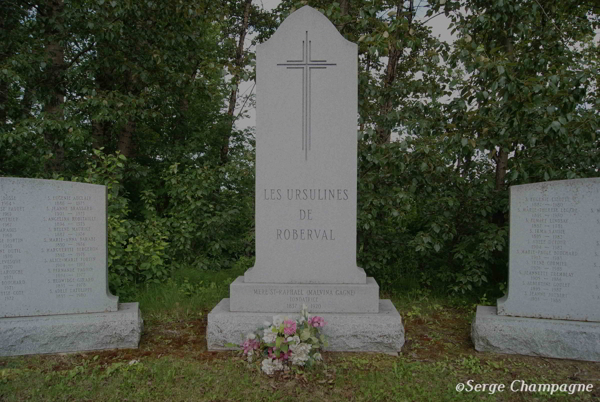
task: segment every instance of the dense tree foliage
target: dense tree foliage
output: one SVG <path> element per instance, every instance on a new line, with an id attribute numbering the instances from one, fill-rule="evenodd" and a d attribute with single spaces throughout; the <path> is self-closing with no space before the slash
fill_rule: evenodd
<path id="1" fill-rule="evenodd" d="M 268 39 L 280 22 L 292 11 L 308 3 L 323 12 L 347 39 L 359 44 L 359 263 L 388 290 L 408 283 L 461 293 L 506 280 L 508 191 L 510 185 L 539 181 L 598 176 L 600 166 L 597 86 L 599 53 L 593 30 L 600 28 L 598 5 L 574 0 L 434 0 L 417 2 L 398 0 L 283 1 L 272 13 L 260 9 L 249 0 L 213 1 L 7 0 L 0 4 L 0 175 L 75 180 L 104 184 L 109 188 L 109 261 L 111 285 L 116 292 L 124 292 L 133 284 L 168 279 L 171 270 L 190 265 L 198 269 L 225 269 L 253 254 L 254 156 L 252 130 L 236 130 L 234 123 L 254 100 L 237 89 L 241 82 L 254 80 L 254 47 L 248 44 Z M 446 14 L 458 38 L 452 45 L 434 37 L 427 23 Z"/>

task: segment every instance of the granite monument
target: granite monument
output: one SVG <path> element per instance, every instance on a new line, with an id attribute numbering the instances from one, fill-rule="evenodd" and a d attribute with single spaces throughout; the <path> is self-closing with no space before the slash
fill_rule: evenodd
<path id="1" fill-rule="evenodd" d="M 379 299 L 379 286 L 356 263 L 358 67 L 357 45 L 344 39 L 327 18 L 313 8 L 305 6 L 288 17 L 273 36 L 257 48 L 256 193 L 256 260 L 254 266 L 231 284 L 229 299 L 222 300 L 208 316 L 207 340 L 209 349 L 223 349 L 225 344 L 239 341 L 241 335 L 254 329 L 277 314 L 298 314 L 305 304 L 310 313 L 323 315 L 330 324 L 325 330 L 331 338 L 329 350 L 398 352 L 405 341 L 401 318 L 391 301 Z"/>
<path id="2" fill-rule="evenodd" d="M 60 181 L 17 178 L 0 178 L 0 356 L 137 347 L 142 329 L 142 320 L 137 303 L 118 304 L 118 298 L 109 293 L 107 279 L 106 186 Z"/>
<path id="3" fill-rule="evenodd" d="M 497 307 L 479 306 L 472 328 L 472 338 L 477 350 L 583 360 L 600 361 L 600 178 L 590 178 L 519 185 L 510 188 L 510 233 L 508 294 L 497 301 Z"/>

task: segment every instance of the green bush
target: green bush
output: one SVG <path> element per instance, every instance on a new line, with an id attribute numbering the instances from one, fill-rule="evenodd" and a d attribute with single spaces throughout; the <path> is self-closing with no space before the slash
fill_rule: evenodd
<path id="1" fill-rule="evenodd" d="M 175 266 L 190 266 L 199 269 L 208 269 L 215 270 L 229 268 L 242 256 L 254 254 L 253 208 L 254 207 L 253 186 L 254 178 L 252 165 L 246 167 L 229 163 L 225 165 L 210 166 L 212 165 L 182 167 L 180 164 L 173 164 L 164 172 L 163 177 L 169 201 L 168 207 L 165 211 L 165 217 L 170 236 L 169 254 Z"/>
<path id="2" fill-rule="evenodd" d="M 467 176 L 446 157 L 452 153 L 441 151 L 446 145 L 437 139 L 425 138 L 407 140 L 376 146 L 362 140 L 359 149 L 359 196 L 358 215 L 359 263 L 388 290 L 397 290 L 408 283 L 414 286 L 429 286 L 445 291 L 465 293 L 480 287 L 493 278 L 501 281 L 505 279 L 507 270 L 507 230 L 503 223 L 507 210 L 507 192 L 495 192 L 493 171 L 486 161 L 474 161 Z"/>
<path id="3" fill-rule="evenodd" d="M 84 177 L 73 177 L 71 180 L 103 185 L 107 187 L 108 260 L 109 284 L 113 293 L 120 294 L 128 292 L 132 286 L 142 283 L 158 282 L 166 279 L 168 275 L 167 251 L 168 247 L 168 234 L 165 228 L 165 221 L 158 216 L 154 207 L 155 201 L 153 193 L 149 191 L 143 191 L 142 197 L 144 208 L 144 220 L 135 220 L 130 217 L 130 212 L 128 195 L 123 186 L 127 159 L 121 154 L 107 155 L 100 150 L 95 150 L 93 159 L 89 163 Z"/>

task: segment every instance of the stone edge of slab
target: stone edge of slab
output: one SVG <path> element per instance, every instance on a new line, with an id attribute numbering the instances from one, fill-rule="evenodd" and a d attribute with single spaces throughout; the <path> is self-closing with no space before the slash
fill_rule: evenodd
<path id="1" fill-rule="evenodd" d="M 600 323 L 590 322 L 508 316 L 498 315 L 495 306 L 478 306 L 475 319 L 473 321 L 471 331 L 471 337 L 477 351 L 535 356 L 588 361 L 600 361 Z"/>
<path id="2" fill-rule="evenodd" d="M 137 348 L 143 331 L 143 322 L 138 302 L 132 303 L 120 303 L 118 311 L 114 312 L 75 314 L 51 315 L 44 316 L 0 318 L 0 356 L 12 356 L 38 354 L 65 353 L 79 352 L 95 350 Z"/>
<path id="3" fill-rule="evenodd" d="M 379 313 L 319 313 L 329 324 L 323 329 L 329 340 L 327 351 L 364 352 L 373 352 L 393 354 L 399 352 L 404 344 L 404 329 L 401 316 L 390 300 L 380 300 Z M 298 318 L 299 314 L 285 313 L 263 313 L 229 312 L 229 299 L 224 299 L 208 314 L 207 333 L 207 348 L 212 351 L 234 349 L 224 346 L 229 343 L 240 344 L 247 333 L 255 331 L 265 321 L 271 322 L 274 315 L 280 315 Z"/>

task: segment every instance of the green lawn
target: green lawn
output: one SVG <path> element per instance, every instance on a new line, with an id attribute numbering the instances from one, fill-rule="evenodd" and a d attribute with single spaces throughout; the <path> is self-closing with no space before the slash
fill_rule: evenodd
<path id="1" fill-rule="evenodd" d="M 0 358 L 0 401 L 294 401 L 359 401 L 544 400 L 600 400 L 600 363 L 583 362 L 508 355 L 484 354 L 475 351 L 469 338 L 470 322 L 474 313 L 474 304 L 460 303 L 422 291 L 413 291 L 392 299 L 405 320 L 406 343 L 399 357 L 364 353 L 325 353 L 325 366 L 309 372 L 292 372 L 271 378 L 248 366 L 235 352 L 207 352 L 205 338 L 206 314 L 222 297 L 228 296 L 228 283 L 241 272 L 181 272 L 169 283 L 146 288 L 131 298 L 140 301 L 145 327 L 139 349 L 10 358 Z M 506 391 L 491 395 L 487 392 L 456 392 L 456 385 L 469 380 L 479 383 L 499 383 L 509 387 L 513 380 L 522 380 L 528 383 L 582 383 L 594 385 L 594 391 L 571 394 L 525 393 Z"/>

